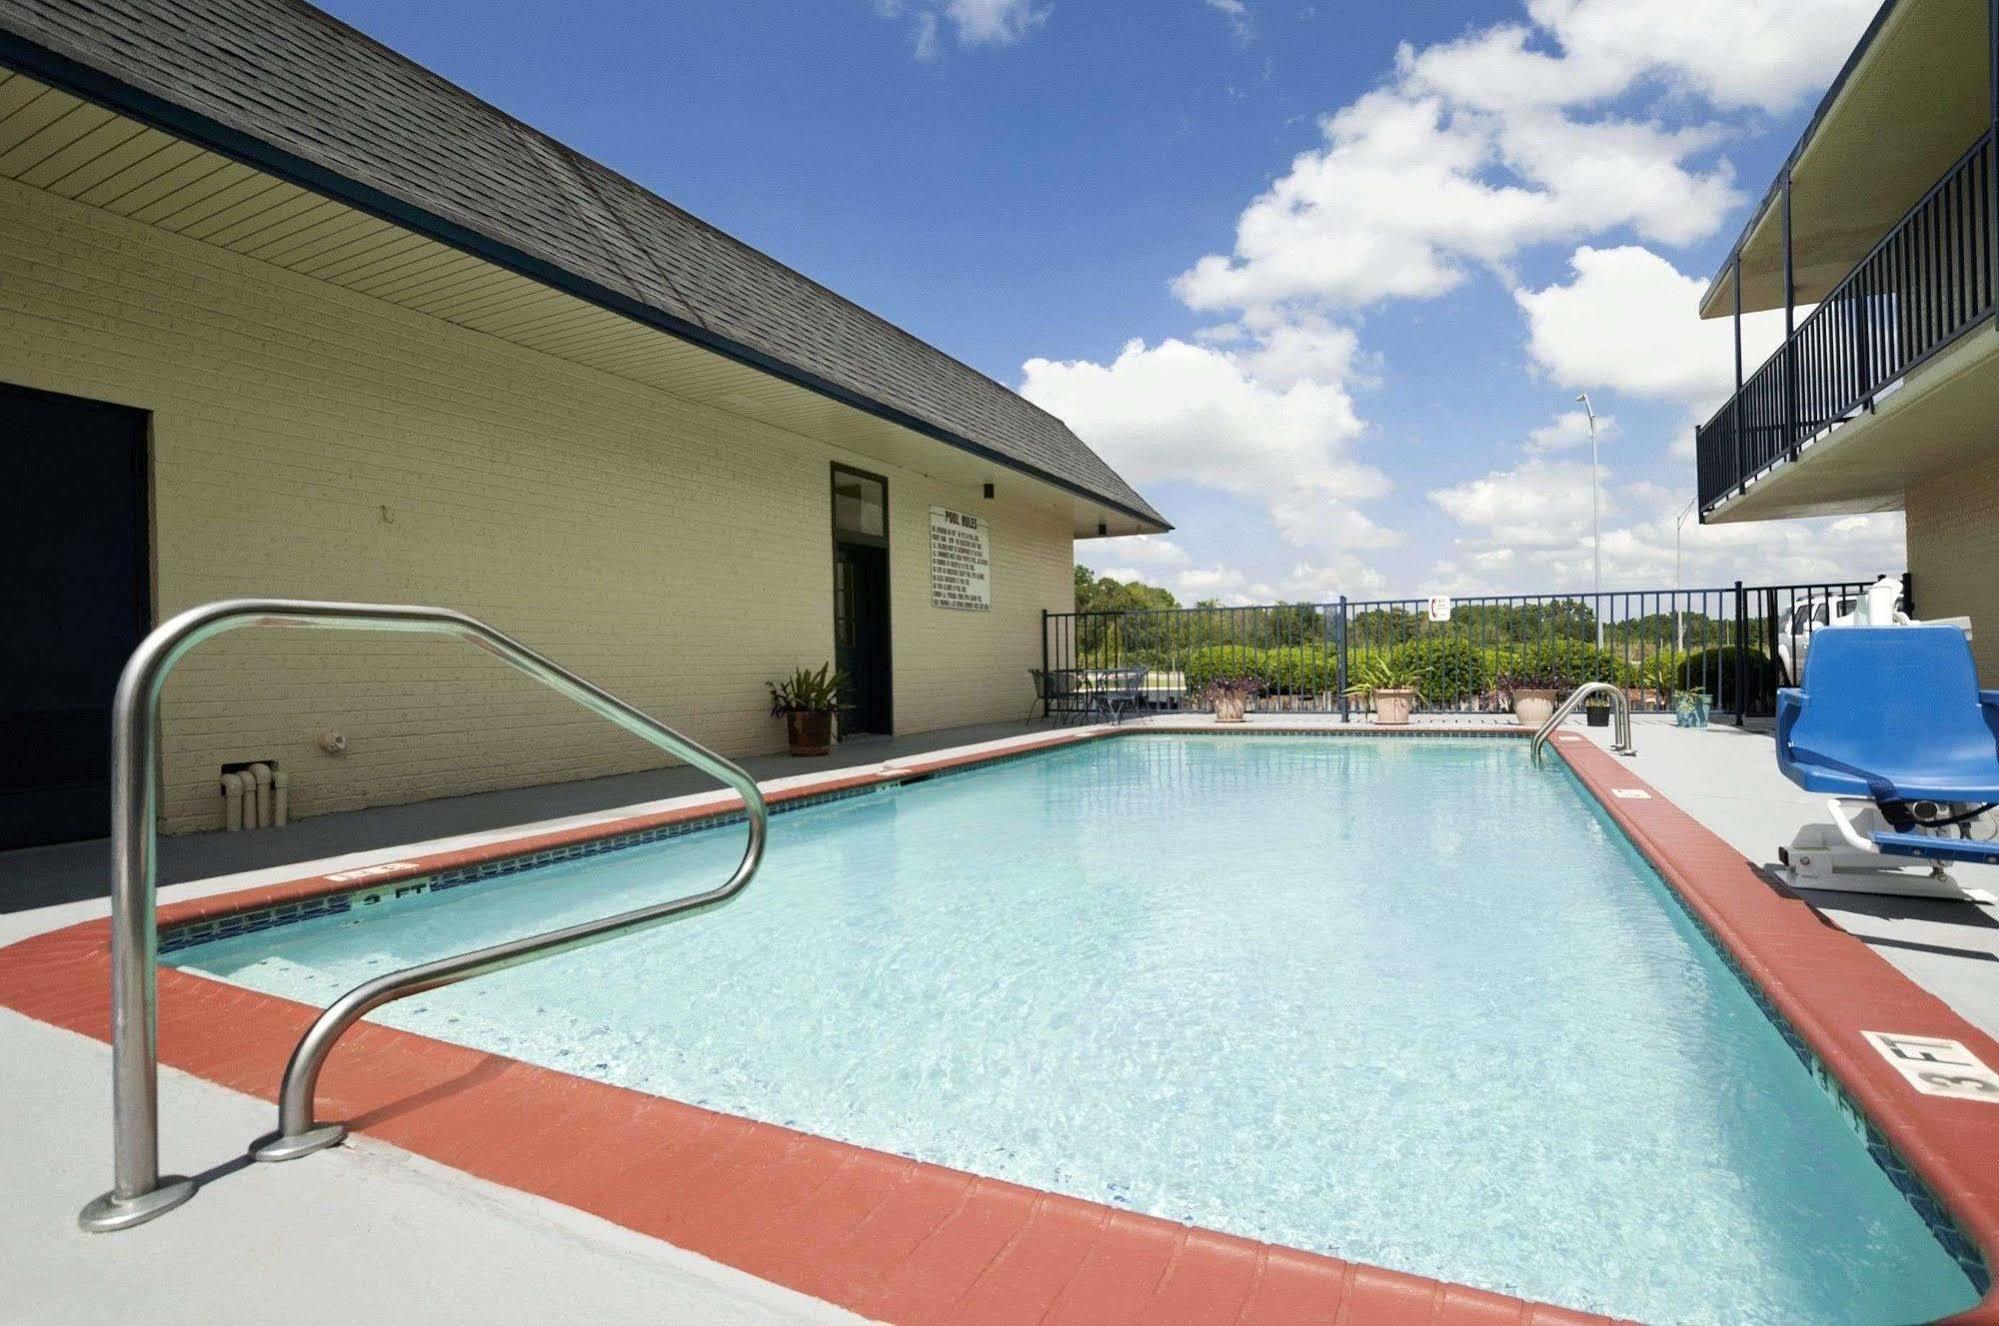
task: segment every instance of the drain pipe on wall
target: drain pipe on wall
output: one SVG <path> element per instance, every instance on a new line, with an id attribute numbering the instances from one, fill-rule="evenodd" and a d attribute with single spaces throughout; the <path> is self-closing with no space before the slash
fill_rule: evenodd
<path id="1" fill-rule="evenodd" d="M 229 831 L 240 831 L 244 826 L 243 820 L 244 780 L 242 774 L 231 772 L 222 775 L 220 780 L 221 792 L 224 799 L 225 829 Z"/>
<path id="2" fill-rule="evenodd" d="M 271 825 L 271 779 L 272 771 L 268 764 L 260 761 L 251 764 L 246 772 L 248 777 L 253 780 L 254 794 L 254 823 L 245 826 L 261 828 Z M 251 821 L 250 805 L 246 805 L 246 822 Z"/>

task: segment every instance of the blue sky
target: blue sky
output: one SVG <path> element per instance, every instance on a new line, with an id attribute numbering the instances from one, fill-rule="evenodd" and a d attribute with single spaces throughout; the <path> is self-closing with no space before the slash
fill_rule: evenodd
<path id="1" fill-rule="evenodd" d="M 1872 12 L 1873 0 L 1604 0 L 1372 4 L 1315 0 L 780 0 L 709 3 L 578 0 L 556 9 L 510 0 L 330 0 L 336 15 L 1049 406 L 1133 480 L 1179 527 L 1169 538 L 1079 544 L 1080 561 L 1168 585 L 1187 602 L 1584 587 L 1590 578 L 1588 450 L 1571 400 L 1587 389 L 1603 418 L 1605 587 L 1662 587 L 1674 576 L 1674 515 L 1692 493 L 1691 426 L 1725 395 L 1730 365 L 1726 324 L 1697 324 L 1692 303 Z M 1900 571 L 1898 517 L 1684 530 L 1687 582 Z M 1753 362 L 1772 344 L 1768 320 L 1751 332 Z"/>

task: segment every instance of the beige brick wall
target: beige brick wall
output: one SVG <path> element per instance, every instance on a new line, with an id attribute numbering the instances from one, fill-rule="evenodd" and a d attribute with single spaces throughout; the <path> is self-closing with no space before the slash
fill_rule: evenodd
<path id="1" fill-rule="evenodd" d="M 428 602 L 469 610 L 726 753 L 781 749 L 782 727 L 765 713 L 764 679 L 831 655 L 829 464 L 837 459 L 889 478 L 896 724 L 904 733 L 1020 715 L 1032 699 L 1026 668 L 1039 663 L 1039 612 L 1069 605 L 1071 543 L 1066 521 L 1017 499 L 985 502 L 976 488 L 948 485 L 0 179 L 0 380 L 152 410 L 157 615 L 220 597 L 258 595 Z M 212 642 L 183 664 L 166 696 L 163 823 L 172 831 L 215 827 L 221 815 L 214 779 L 223 762 L 274 757 L 290 774 L 296 815 L 600 775 L 657 765 L 656 753 L 457 642 L 256 630 Z M 929 606 L 926 514 L 931 503 L 979 512 L 994 523 L 994 610 L 967 614 Z M 322 755 L 314 738 L 329 727 L 349 737 L 345 756 Z"/>
<path id="2" fill-rule="evenodd" d="M 1905 495 L 1907 554 L 1918 615 L 1925 618 L 1970 616 L 1974 627 L 1973 649 L 1984 687 L 1999 688 L 1999 457 L 1974 467 L 1910 489 Z"/>

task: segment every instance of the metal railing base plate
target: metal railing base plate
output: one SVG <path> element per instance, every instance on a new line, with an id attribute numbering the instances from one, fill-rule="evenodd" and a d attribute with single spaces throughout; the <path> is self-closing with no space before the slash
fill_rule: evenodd
<path id="1" fill-rule="evenodd" d="M 277 1163 L 296 1159 L 340 1144 L 347 1135 L 346 1125 L 338 1123 L 329 1123 L 319 1125 L 294 1136 L 277 1133 L 270 1134 L 253 1144 L 249 1153 L 253 1160 L 266 1163 Z"/>
<path id="2" fill-rule="evenodd" d="M 107 1192 L 86 1205 L 79 1214 L 78 1225 L 85 1232 L 100 1233 L 118 1231 L 144 1223 L 177 1207 L 194 1195 L 197 1186 L 192 1179 L 179 1176 L 162 1176 L 151 1190 L 129 1199 L 120 1198 L 113 1192 Z"/>

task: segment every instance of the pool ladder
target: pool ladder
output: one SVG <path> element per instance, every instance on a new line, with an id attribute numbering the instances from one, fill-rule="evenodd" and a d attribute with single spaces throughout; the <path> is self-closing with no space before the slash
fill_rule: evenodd
<path id="1" fill-rule="evenodd" d="M 1591 694 L 1610 694 L 1614 716 L 1613 752 L 1629 756 L 1635 755 L 1630 718 L 1629 700 L 1623 689 L 1609 682 L 1595 681 L 1580 686 L 1558 705 L 1533 736 L 1530 746 L 1530 757 L 1537 766 L 1542 762 L 1542 751 L 1553 733 Z"/>
<path id="2" fill-rule="evenodd" d="M 87 1231 L 107 1232 L 135 1226 L 169 1211 L 194 1195 L 193 1180 L 158 1173 L 156 947 L 156 869 L 160 692 L 169 673 L 186 654 L 213 637 L 241 627 L 260 626 L 436 634 L 462 638 L 641 739 L 722 781 L 741 795 L 749 831 L 743 857 L 728 879 L 712 889 L 385 974 L 352 989 L 323 1011 L 298 1043 L 283 1073 L 277 1132 L 252 1147 L 255 1159 L 280 1162 L 332 1146 L 345 1136 L 345 1125 L 314 1120 L 314 1093 L 323 1063 L 338 1039 L 361 1017 L 387 1002 L 583 947 L 728 902 L 744 890 L 762 862 L 769 814 L 754 778 L 738 766 L 474 617 L 437 607 L 243 598 L 190 609 L 162 624 L 143 640 L 122 671 L 113 701 L 111 813 L 111 974 L 115 1185 L 81 1210 L 78 1224 Z"/>

